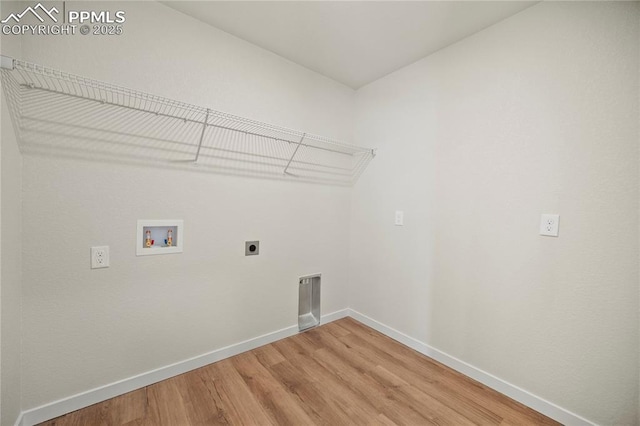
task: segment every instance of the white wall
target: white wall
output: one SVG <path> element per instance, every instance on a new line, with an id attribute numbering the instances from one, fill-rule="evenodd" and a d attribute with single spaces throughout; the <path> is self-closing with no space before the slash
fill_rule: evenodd
<path id="1" fill-rule="evenodd" d="M 544 2 L 359 90 L 356 97 L 356 140 L 378 147 L 378 156 L 353 190 L 350 305 L 358 311 L 487 372 L 600 424 L 636 424 L 638 420 L 638 224 L 639 68 L 640 12 L 638 3 Z M 540 213 L 559 213 L 560 238 L 538 236 Z M 394 210 L 405 211 L 405 227 L 394 227 Z"/>
<path id="2" fill-rule="evenodd" d="M 327 313 L 348 307 L 344 287 L 348 284 L 349 188 L 276 181 L 40 156 L 25 155 L 23 191 L 23 323 L 23 408 L 27 409 L 295 324 L 297 320 L 297 276 L 322 272 L 322 312 Z M 120 37 L 24 37 L 21 58 L 48 66 L 255 119 L 351 141 L 354 92 L 348 88 L 154 2 L 90 3 L 84 9 L 126 10 L 125 33 Z M 183 219 L 186 226 L 184 254 L 135 257 L 136 219 Z M 110 245 L 111 268 L 99 270 L 89 270 L 89 246 Z M 244 240 L 261 240 L 260 256 L 244 258 Z M 82 9 L 82 3 L 74 3 L 73 8 Z"/>
<path id="3" fill-rule="evenodd" d="M 13 425 L 20 412 L 21 379 L 20 377 L 21 355 L 21 208 L 20 200 L 22 161 L 4 97 L 1 95 L 0 146 L 0 236 L 0 374 L 0 424 Z M 18 55 L 20 51 L 20 38 L 8 38 L 3 36 L 0 40 L 0 52 L 5 55 Z M 10 13 L 14 5 L 3 2 L 0 5 L 0 16 Z"/>

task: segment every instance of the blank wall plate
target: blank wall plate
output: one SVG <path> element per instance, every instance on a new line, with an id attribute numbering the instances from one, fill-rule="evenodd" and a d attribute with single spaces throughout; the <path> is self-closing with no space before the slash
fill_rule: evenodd
<path id="1" fill-rule="evenodd" d="M 540 231 L 540 235 L 557 237 L 559 232 L 559 214 L 541 214 Z"/>
<path id="2" fill-rule="evenodd" d="M 109 267 L 109 246 L 97 246 L 95 247 L 91 247 L 91 269 L 105 268 Z"/>

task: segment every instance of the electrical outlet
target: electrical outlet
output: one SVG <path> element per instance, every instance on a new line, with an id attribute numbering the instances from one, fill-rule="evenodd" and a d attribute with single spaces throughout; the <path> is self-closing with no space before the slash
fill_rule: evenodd
<path id="1" fill-rule="evenodd" d="M 105 268 L 109 267 L 109 246 L 98 246 L 96 247 L 91 247 L 91 269 Z"/>
<path id="2" fill-rule="evenodd" d="M 540 231 L 540 235 L 557 237 L 559 230 L 559 215 L 555 214 L 541 214 Z"/>

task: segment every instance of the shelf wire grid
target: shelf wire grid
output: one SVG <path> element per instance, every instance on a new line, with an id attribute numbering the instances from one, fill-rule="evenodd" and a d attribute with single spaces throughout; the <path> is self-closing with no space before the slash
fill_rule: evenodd
<path id="1" fill-rule="evenodd" d="M 27 152 L 85 158 L 118 160 L 136 163 L 152 162 L 177 167 L 196 164 L 205 170 L 234 174 L 242 174 L 292 178 L 329 184 L 350 185 L 356 181 L 376 153 L 372 149 L 346 144 L 324 137 L 273 125 L 99 81 L 14 59 L 13 69 L 2 68 L 2 82 L 16 132 L 19 136 L 22 151 Z"/>

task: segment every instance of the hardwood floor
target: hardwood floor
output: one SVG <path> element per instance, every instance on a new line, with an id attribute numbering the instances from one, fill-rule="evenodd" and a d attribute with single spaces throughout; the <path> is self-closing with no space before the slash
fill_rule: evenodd
<path id="1" fill-rule="evenodd" d="M 226 424 L 249 425 L 468 425 L 474 424 L 492 425 L 549 425 L 558 423 L 455 371 L 402 345 L 350 318 L 346 318 L 146 387 L 43 423 L 50 426 L 83 425 L 203 425 Z"/>

